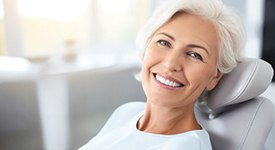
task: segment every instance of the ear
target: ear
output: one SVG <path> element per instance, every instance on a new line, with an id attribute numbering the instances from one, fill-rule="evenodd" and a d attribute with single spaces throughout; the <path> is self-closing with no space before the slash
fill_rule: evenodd
<path id="1" fill-rule="evenodd" d="M 223 76 L 223 72 L 222 74 L 218 69 L 215 75 L 211 80 L 207 86 L 206 89 L 209 91 L 215 88 L 218 83 L 222 77 Z"/>

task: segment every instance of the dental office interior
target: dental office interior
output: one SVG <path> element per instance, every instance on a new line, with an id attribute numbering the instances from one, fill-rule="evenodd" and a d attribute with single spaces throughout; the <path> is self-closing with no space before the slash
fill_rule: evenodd
<path id="1" fill-rule="evenodd" d="M 71 150 L 79 148 L 95 136 L 115 109 L 121 104 L 132 101 L 146 101 L 140 82 L 136 80 L 135 75 L 140 72 L 141 63 L 135 45 L 135 37 L 138 30 L 145 22 L 162 0 L 0 0 L 0 150 Z M 275 67 L 275 18 L 274 14 L 275 4 L 274 0 L 222 0 L 235 8 L 242 18 L 246 32 L 246 44 L 243 51 L 245 57 L 264 59 Z M 265 150 L 275 150 L 275 129 L 274 124 L 265 144 Z M 273 77 L 273 81 L 262 95 L 270 100 L 275 104 L 275 81 Z"/>

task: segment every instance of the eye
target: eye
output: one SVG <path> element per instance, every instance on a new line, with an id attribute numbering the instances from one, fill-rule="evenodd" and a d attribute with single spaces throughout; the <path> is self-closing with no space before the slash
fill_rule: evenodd
<path id="1" fill-rule="evenodd" d="M 188 55 L 193 58 L 197 60 L 199 60 L 203 62 L 203 58 L 200 54 L 193 51 L 189 51 L 191 52 L 187 52 L 187 56 Z"/>
<path id="2" fill-rule="evenodd" d="M 171 44 L 167 41 L 163 40 L 159 40 L 156 42 L 162 46 L 170 48 L 171 46 Z"/>

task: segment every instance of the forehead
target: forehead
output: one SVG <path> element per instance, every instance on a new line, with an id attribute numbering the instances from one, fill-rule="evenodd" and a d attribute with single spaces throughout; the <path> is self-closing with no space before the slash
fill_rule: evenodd
<path id="1" fill-rule="evenodd" d="M 198 42 L 203 44 L 210 48 L 212 50 L 218 49 L 219 41 L 218 31 L 217 28 L 213 22 L 208 19 L 204 18 L 200 16 L 182 12 L 176 14 L 165 24 L 159 28 L 156 32 L 156 33 L 163 32 L 167 32 L 167 33 L 172 35 L 177 41 L 186 42 Z"/>

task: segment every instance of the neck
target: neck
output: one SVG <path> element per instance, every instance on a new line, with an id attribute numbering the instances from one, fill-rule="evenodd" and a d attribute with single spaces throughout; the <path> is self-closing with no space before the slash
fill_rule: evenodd
<path id="1" fill-rule="evenodd" d="M 156 105 L 147 102 L 146 108 L 144 116 L 140 119 L 137 126 L 139 130 L 146 132 L 160 134 L 176 134 L 185 132 L 193 130 L 197 130 L 201 128 L 200 127 L 195 118 L 194 112 L 193 108 L 194 104 L 188 106 L 176 108 L 169 107 Z"/>

